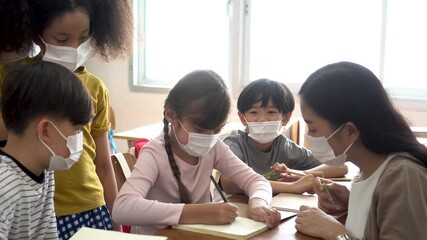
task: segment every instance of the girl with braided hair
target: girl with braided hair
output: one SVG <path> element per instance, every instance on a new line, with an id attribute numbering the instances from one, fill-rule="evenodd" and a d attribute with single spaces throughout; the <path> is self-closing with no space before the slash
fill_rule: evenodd
<path id="1" fill-rule="evenodd" d="M 215 72 L 208 70 L 196 70 L 183 77 L 170 92 L 165 102 L 164 109 L 164 129 L 160 136 L 146 144 L 141 150 L 136 164 L 130 176 L 121 189 L 113 207 L 113 220 L 120 224 L 138 226 L 138 232 L 144 234 L 152 234 L 156 231 L 169 225 L 190 223 L 213 224 L 226 224 L 234 221 L 237 216 L 237 207 L 230 203 L 211 202 L 210 189 L 210 176 L 215 168 L 236 183 L 249 196 L 249 205 L 248 214 L 253 220 L 265 222 L 272 228 L 278 225 L 280 221 L 280 213 L 268 205 L 271 201 L 272 193 L 271 187 L 266 180 L 237 158 L 219 138 L 219 134 L 227 119 L 230 107 L 230 98 L 225 83 Z"/>

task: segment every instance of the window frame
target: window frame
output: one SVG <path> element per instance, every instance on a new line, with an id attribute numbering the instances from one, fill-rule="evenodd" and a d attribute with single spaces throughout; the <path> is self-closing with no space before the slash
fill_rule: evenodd
<path id="1" fill-rule="evenodd" d="M 224 79 L 229 79 L 228 83 L 233 97 L 237 98 L 242 88 L 251 81 L 249 76 L 250 41 L 251 0 L 228 0 L 227 4 L 227 8 L 229 20 L 229 48 L 228 65 L 229 67 L 227 76 L 223 76 Z M 133 11 L 135 19 L 134 49 L 132 58 L 129 65 L 129 86 L 131 91 L 162 93 L 167 93 L 173 85 L 160 85 L 153 81 L 148 80 L 144 78 L 145 83 L 140 83 L 138 77 L 140 73 L 139 63 L 144 55 L 143 45 L 142 40 L 138 38 L 144 32 L 145 26 L 140 20 L 141 11 L 145 10 L 145 0 L 140 1 L 133 1 Z M 391 98 L 406 110 L 427 111 L 427 89 L 395 88 L 385 87 Z M 381 82 L 384 83 L 385 50 L 387 21 L 387 4 L 388 0 L 382 0 L 381 27 L 381 44 L 378 75 Z M 303 83 L 291 82 L 286 84 L 295 95 Z"/>

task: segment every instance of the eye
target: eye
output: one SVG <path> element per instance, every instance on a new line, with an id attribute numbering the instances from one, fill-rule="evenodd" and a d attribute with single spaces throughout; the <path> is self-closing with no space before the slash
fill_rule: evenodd
<path id="1" fill-rule="evenodd" d="M 255 115 L 259 112 L 253 110 L 251 111 L 250 111 L 247 113 L 251 115 Z"/>
<path id="2" fill-rule="evenodd" d="M 67 43 L 68 39 L 55 39 L 58 43 L 62 45 Z"/>
<path id="3" fill-rule="evenodd" d="M 194 132 L 201 133 L 205 130 L 201 128 L 196 126 L 193 126 L 193 129 L 196 131 Z"/>

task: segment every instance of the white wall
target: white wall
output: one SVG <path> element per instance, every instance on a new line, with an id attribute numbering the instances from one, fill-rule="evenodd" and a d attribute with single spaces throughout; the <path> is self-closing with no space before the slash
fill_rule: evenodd
<path id="1" fill-rule="evenodd" d="M 144 125 L 152 124 L 162 121 L 163 117 L 163 104 L 167 94 L 159 93 L 135 92 L 130 91 L 129 87 L 128 60 L 113 61 L 109 63 L 103 62 L 96 58 L 92 58 L 85 64 L 90 71 L 104 81 L 110 92 L 110 96 L 111 104 L 115 112 L 116 118 L 116 132 L 124 131 Z M 413 110 L 406 110 L 410 104 L 402 102 L 395 103 L 410 122 L 412 126 L 427 126 L 427 113 L 422 107 L 418 107 Z M 127 151 L 127 142 L 124 140 L 116 140 L 119 151 Z M 230 121 L 238 121 L 235 104 L 233 105 L 230 117 Z M 298 99 L 296 96 L 297 105 L 293 115 L 295 118 L 301 116 L 298 103 Z M 237 102 L 234 98 L 233 103 Z"/>

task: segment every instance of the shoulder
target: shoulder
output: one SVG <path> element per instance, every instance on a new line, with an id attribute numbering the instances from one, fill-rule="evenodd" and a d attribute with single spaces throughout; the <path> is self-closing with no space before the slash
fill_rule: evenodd
<path id="1" fill-rule="evenodd" d="M 224 142 L 244 142 L 248 135 L 245 131 L 237 130 L 232 130 L 228 136 L 224 138 Z"/>
<path id="2" fill-rule="evenodd" d="M 4 63 L 0 64 L 0 80 L 2 83 L 4 75 L 11 67 L 23 64 L 26 64 L 36 62 L 36 59 L 27 57 L 26 58 L 22 58 L 15 61 Z"/>
<path id="3" fill-rule="evenodd" d="M 422 166 L 416 158 L 408 154 L 404 153 L 403 154 L 399 153 L 397 155 L 392 158 L 385 168 L 384 173 L 385 175 L 390 172 L 424 172 L 424 174 L 427 170 L 424 166 Z"/>
<path id="4" fill-rule="evenodd" d="M 1 198 L 6 197 L 10 203 L 14 199 L 19 198 L 20 192 L 21 190 L 26 188 L 29 184 L 28 179 L 24 178 L 25 174 L 17 164 L 13 160 L 6 156 L 0 154 L 0 194 Z"/>
<path id="5" fill-rule="evenodd" d="M 12 159 L 5 155 L 0 155 L 0 177 L 3 178 L 3 176 L 7 173 L 9 173 L 13 171 L 17 171 L 14 169 L 19 169 L 19 168 L 16 164 Z"/>
<path id="6" fill-rule="evenodd" d="M 144 156 L 144 160 L 148 159 L 152 159 L 156 161 L 160 161 L 158 160 L 163 158 L 159 156 L 166 156 L 167 154 L 165 148 L 165 144 L 163 136 L 163 134 L 162 134 L 157 137 L 148 141 L 144 146 L 140 149 L 139 156 L 143 155 Z"/>
<path id="7" fill-rule="evenodd" d="M 96 90 L 101 90 L 106 91 L 107 89 L 103 81 L 99 78 L 88 71 L 86 67 L 82 66 L 83 67 L 80 67 L 74 72 L 79 79 L 84 83 L 89 90 L 89 91 Z"/>
<path id="8" fill-rule="evenodd" d="M 427 184 L 427 169 L 418 162 L 415 158 L 408 154 L 400 154 L 400 153 L 393 157 L 384 169 L 383 173 L 381 175 L 379 180 L 379 184 L 383 183 L 387 185 L 391 184 L 398 185 L 404 185 L 408 182 L 418 182 L 423 184 Z"/>

